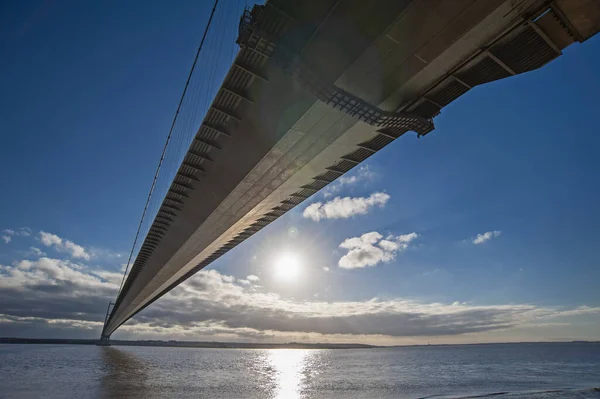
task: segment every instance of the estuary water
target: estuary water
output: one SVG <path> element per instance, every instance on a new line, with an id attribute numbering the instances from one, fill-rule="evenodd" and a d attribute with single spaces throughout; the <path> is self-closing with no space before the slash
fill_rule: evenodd
<path id="1" fill-rule="evenodd" d="M 549 344 L 516 344 L 406 347 L 392 348 L 327 350 L 307 349 L 213 349 L 158 347 L 102 347 L 78 345 L 0 345 L 0 398 L 285 398 L 459 398 L 491 396 L 501 398 L 600 398 L 600 344 L 584 343 Z"/>

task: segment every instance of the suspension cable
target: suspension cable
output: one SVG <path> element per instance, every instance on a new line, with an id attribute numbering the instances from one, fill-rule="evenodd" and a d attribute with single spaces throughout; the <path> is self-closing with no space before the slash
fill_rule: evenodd
<path id="1" fill-rule="evenodd" d="M 129 256 L 126 268 L 124 272 L 123 276 L 117 296 L 118 298 L 122 290 L 133 255 L 140 233 L 144 219 L 148 209 L 148 206 L 155 188 L 159 173 L 165 157 L 166 152 L 174 130 L 175 125 L 183 103 L 188 87 L 197 63 L 200 54 L 212 21 L 219 0 L 215 0 L 213 7 L 202 38 L 198 48 L 192 65 L 182 94 L 174 117 L 164 146 L 161 155 L 150 189 L 141 218 Z"/>

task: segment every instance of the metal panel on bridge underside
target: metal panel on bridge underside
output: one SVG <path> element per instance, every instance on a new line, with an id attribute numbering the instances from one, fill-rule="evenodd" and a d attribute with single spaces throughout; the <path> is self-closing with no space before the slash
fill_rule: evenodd
<path id="1" fill-rule="evenodd" d="M 106 324 L 102 336 L 107 337 L 124 322 L 168 291 L 407 131 L 412 130 L 422 136 L 434 128 L 430 120 L 446 105 L 477 85 L 536 69 L 560 55 L 562 49 L 574 41 L 586 39 L 598 30 L 600 3 L 583 0 L 538 1 L 418 0 L 379 0 L 366 5 L 360 0 L 298 1 L 271 0 L 264 6 L 258 6 L 244 15 L 240 28 L 240 50 L 188 152 L 151 228 Z"/>

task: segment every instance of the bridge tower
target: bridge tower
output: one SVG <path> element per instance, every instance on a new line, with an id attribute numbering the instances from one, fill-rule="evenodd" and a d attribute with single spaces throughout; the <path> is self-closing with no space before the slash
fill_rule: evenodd
<path id="1" fill-rule="evenodd" d="M 102 346 L 110 346 L 110 334 L 106 335 L 103 333 L 106 331 L 106 327 L 109 316 L 110 315 L 111 307 L 115 305 L 115 302 L 110 301 L 108 305 L 105 317 L 103 328 L 100 339 L 97 345 Z"/>

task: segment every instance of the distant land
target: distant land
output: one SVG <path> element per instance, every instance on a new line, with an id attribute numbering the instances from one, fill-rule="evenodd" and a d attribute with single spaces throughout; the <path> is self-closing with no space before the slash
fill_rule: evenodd
<path id="1" fill-rule="evenodd" d="M 256 349 L 274 349 L 278 348 L 285 349 L 343 349 L 374 348 L 378 346 L 362 344 L 310 343 L 255 343 L 200 341 L 179 341 L 171 340 L 167 341 L 159 340 L 138 340 L 134 341 L 122 340 L 110 340 L 110 346 L 145 346 L 168 347 L 210 348 L 233 348 Z M 0 344 L 58 344 L 75 345 L 96 345 L 101 342 L 97 339 L 54 339 L 32 338 L 0 337 Z"/>
<path id="2" fill-rule="evenodd" d="M 600 341 L 583 341 L 579 340 L 567 341 L 533 342 L 514 342 L 451 344 L 427 344 L 383 346 L 353 343 L 299 343 L 295 342 L 285 343 L 258 343 L 236 342 L 196 341 L 156 340 L 110 340 L 110 346 L 143 346 L 166 347 L 203 348 L 220 348 L 263 349 L 360 349 L 383 348 L 435 346 L 487 345 L 516 344 L 564 344 L 568 343 L 577 344 L 600 344 Z M 56 339 L 34 338 L 0 337 L 0 344 L 38 344 L 83 345 L 97 345 L 101 343 L 98 339 Z"/>

